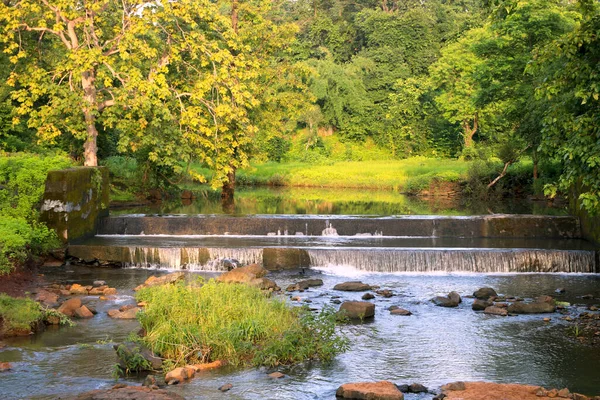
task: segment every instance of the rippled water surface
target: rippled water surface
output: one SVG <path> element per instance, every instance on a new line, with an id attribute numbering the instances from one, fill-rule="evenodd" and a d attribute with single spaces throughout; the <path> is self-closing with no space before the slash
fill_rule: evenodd
<path id="1" fill-rule="evenodd" d="M 259 369 L 225 370 L 206 373 L 188 383 L 168 388 L 191 399 L 332 399 L 338 386 L 344 382 L 387 379 L 397 383 L 420 382 L 431 388 L 455 380 L 481 380 L 537 384 L 549 387 L 568 387 L 573 391 L 600 395 L 600 349 L 584 346 L 571 340 L 572 328 L 555 313 L 550 323 L 543 322 L 544 315 L 508 317 L 489 316 L 471 311 L 471 299 L 466 298 L 457 309 L 438 308 L 428 301 L 433 296 L 446 294 L 453 290 L 467 296 L 481 286 L 493 286 L 499 293 L 524 297 L 551 294 L 559 287 L 567 289 L 559 298 L 582 306 L 571 311 L 575 315 L 595 300 L 583 300 L 581 296 L 592 293 L 600 303 L 600 276 L 575 274 L 514 274 L 510 275 L 466 274 L 364 274 L 353 269 L 328 267 L 320 270 L 273 273 L 269 276 L 282 287 L 311 275 L 322 278 L 325 286 L 298 294 L 317 308 L 331 303 L 332 296 L 358 301 L 363 294 L 332 291 L 336 283 L 356 279 L 394 291 L 397 295 L 388 299 L 376 296 L 376 315 L 373 322 L 343 326 L 342 330 L 350 339 L 352 348 L 328 365 L 313 363 L 281 369 L 287 376 L 282 380 L 272 380 L 265 375 L 272 370 Z M 111 342 L 121 341 L 140 327 L 135 321 L 112 320 L 106 316 L 106 309 L 133 302 L 131 289 L 158 271 L 62 267 L 47 274 L 62 282 L 90 283 L 99 278 L 120 290 L 116 301 L 100 302 L 95 296 L 84 299 L 97 307 L 98 315 L 73 327 L 50 330 L 31 337 L 6 340 L 0 352 L 0 361 L 12 362 L 14 371 L 0 375 L 0 397 L 4 399 L 23 398 L 52 398 L 98 388 L 107 388 L 114 384 L 110 374 L 116 357 Z M 393 316 L 386 310 L 390 305 L 397 305 L 414 312 L 411 317 Z M 224 383 L 232 383 L 234 388 L 224 395 L 216 389 Z M 143 377 L 127 379 L 139 384 Z M 406 400 L 420 398 L 414 395 Z"/>

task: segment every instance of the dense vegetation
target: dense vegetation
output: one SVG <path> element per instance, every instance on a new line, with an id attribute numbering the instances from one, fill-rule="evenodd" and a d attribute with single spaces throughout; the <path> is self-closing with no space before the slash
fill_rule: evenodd
<path id="1" fill-rule="evenodd" d="M 63 155 L 40 155 L 16 153 L 9 155 L 0 153 L 0 275 L 9 272 L 16 263 L 23 263 L 30 255 L 43 253 L 60 245 L 55 232 L 38 222 L 40 203 L 45 187 L 46 175 L 49 170 L 69 167 L 72 163 L 70 159 Z"/>
<path id="2" fill-rule="evenodd" d="M 138 318 L 146 334 L 141 340 L 151 349 L 173 365 L 181 365 L 224 360 L 233 365 L 264 365 L 271 366 L 296 363 L 311 359 L 330 360 L 347 346 L 346 340 L 338 335 L 335 328 L 335 312 L 324 310 L 317 316 L 306 309 L 292 308 L 281 299 L 269 298 L 257 288 L 242 284 L 224 284 L 211 280 L 205 283 L 199 282 L 192 285 L 179 284 L 149 287 L 141 290 L 136 297 L 148 304 Z"/>
<path id="3" fill-rule="evenodd" d="M 599 129 L 599 2 L 592 0 L 468 0 L 386 1 L 306 0 L 272 2 L 263 0 L 182 0 L 177 2 L 44 0 L 6 0 L 0 4 L 0 38 L 4 51 L 0 59 L 0 146 L 9 151 L 60 147 L 86 164 L 135 165 L 134 177 L 140 189 L 176 182 L 182 176 L 211 183 L 230 196 L 238 170 L 263 161 L 326 164 L 332 161 L 364 161 L 402 159 L 415 156 L 475 160 L 485 171 L 486 186 L 492 187 L 501 182 L 519 160 L 526 159 L 531 167 L 529 183 L 553 196 L 580 183 L 584 188 L 580 198 L 587 211 L 596 212 L 600 207 Z"/>

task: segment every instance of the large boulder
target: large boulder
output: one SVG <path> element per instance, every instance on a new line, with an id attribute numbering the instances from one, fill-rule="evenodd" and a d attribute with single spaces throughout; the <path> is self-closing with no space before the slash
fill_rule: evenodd
<path id="1" fill-rule="evenodd" d="M 233 270 L 224 273 L 217 278 L 217 281 L 223 282 L 234 283 L 250 283 L 256 279 L 264 277 L 268 272 L 265 268 L 256 264 L 252 264 L 247 266 L 233 269 Z"/>
<path id="2" fill-rule="evenodd" d="M 59 306 L 58 311 L 70 317 L 74 316 L 76 310 L 80 308 L 82 306 L 81 299 L 79 298 L 71 298 L 62 303 L 60 307 Z"/>
<path id="3" fill-rule="evenodd" d="M 373 303 L 362 301 L 346 301 L 342 303 L 338 312 L 342 316 L 351 319 L 364 319 L 374 317 L 375 310 L 375 306 Z"/>
<path id="4" fill-rule="evenodd" d="M 365 291 L 371 290 L 371 286 L 367 284 L 363 283 L 359 281 L 348 281 L 350 282 L 346 282 L 338 284 L 333 287 L 334 290 L 345 291 L 350 291 L 354 292 Z"/>
<path id="5" fill-rule="evenodd" d="M 475 298 L 483 300 L 487 300 L 492 297 L 496 297 L 498 296 L 496 291 L 492 288 L 488 287 L 482 287 L 474 292 L 473 295 Z"/>
<path id="6" fill-rule="evenodd" d="M 516 302 L 508 306 L 508 313 L 517 314 L 532 314 L 547 313 L 551 313 L 555 312 L 556 308 L 555 304 L 552 302 L 548 302 L 537 301 L 530 303 L 520 302 Z"/>
<path id="7" fill-rule="evenodd" d="M 458 293 L 453 291 L 448 294 L 448 296 L 437 296 L 431 299 L 432 302 L 436 305 L 442 307 L 456 307 L 463 301 Z"/>
<path id="8" fill-rule="evenodd" d="M 380 381 L 378 382 L 368 382 L 348 383 L 344 384 L 337 389 L 336 394 L 336 398 L 349 399 L 380 400 L 404 400 L 404 395 L 392 382 L 386 381 Z"/>
<path id="9" fill-rule="evenodd" d="M 106 390 L 104 389 L 91 391 L 83 393 L 74 398 L 77 400 L 184 400 L 184 397 L 168 391 L 160 389 L 152 389 L 148 387 L 138 386 L 126 386 Z"/>
<path id="10" fill-rule="evenodd" d="M 167 284 L 171 284 L 184 279 L 185 273 L 181 272 L 173 272 L 175 273 L 168 274 L 160 277 L 154 276 L 149 277 L 144 283 L 136 287 L 134 290 L 137 291 L 143 288 L 147 287 Z M 105 289 L 104 294 L 107 295 L 106 291 Z"/>

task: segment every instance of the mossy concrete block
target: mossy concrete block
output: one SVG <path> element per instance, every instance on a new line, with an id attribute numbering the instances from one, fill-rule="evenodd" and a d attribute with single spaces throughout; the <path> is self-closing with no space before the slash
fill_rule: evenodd
<path id="1" fill-rule="evenodd" d="M 99 218 L 108 216 L 109 198 L 109 175 L 107 167 L 78 167 L 61 170 L 50 171 L 47 177 L 41 210 L 41 218 L 48 226 L 56 231 L 60 239 L 64 242 L 70 242 L 76 239 L 94 235 L 96 232 Z"/>

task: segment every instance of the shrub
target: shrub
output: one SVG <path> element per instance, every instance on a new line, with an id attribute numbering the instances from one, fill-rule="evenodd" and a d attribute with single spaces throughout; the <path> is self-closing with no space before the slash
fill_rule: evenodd
<path id="1" fill-rule="evenodd" d="M 311 316 L 307 310 L 292 309 L 283 300 L 267 298 L 259 289 L 241 284 L 221 284 L 212 280 L 202 285 L 191 285 L 179 284 L 146 288 L 137 293 L 137 300 L 147 302 L 147 307 L 137 315 L 147 335 L 142 339 L 150 349 L 177 365 L 224 360 L 233 365 L 270 365 L 287 364 L 309 359 L 329 360 L 347 347 L 346 340 L 335 333 L 335 322 L 331 311 L 324 311 L 318 316 Z"/>
<path id="2" fill-rule="evenodd" d="M 72 165 L 71 160 L 63 155 L 42 155 L 18 153 L 14 154 L 1 154 L 0 161 L 0 275 L 11 271 L 15 262 L 22 262 L 31 254 L 39 254 L 60 245 L 55 233 L 44 225 L 38 222 L 40 202 L 44 191 L 47 174 L 49 170 L 66 168 Z"/>

